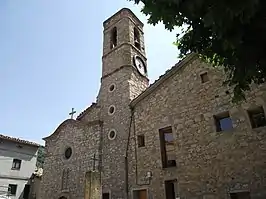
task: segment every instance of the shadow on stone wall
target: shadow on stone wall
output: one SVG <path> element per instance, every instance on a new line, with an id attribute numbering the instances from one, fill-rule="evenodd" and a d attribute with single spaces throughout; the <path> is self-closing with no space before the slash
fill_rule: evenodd
<path id="1" fill-rule="evenodd" d="M 37 174 L 32 174 L 31 178 L 28 181 L 25 185 L 23 191 L 20 195 L 18 199 L 38 199 L 40 198 L 39 194 L 40 190 L 41 177 L 36 175 Z"/>

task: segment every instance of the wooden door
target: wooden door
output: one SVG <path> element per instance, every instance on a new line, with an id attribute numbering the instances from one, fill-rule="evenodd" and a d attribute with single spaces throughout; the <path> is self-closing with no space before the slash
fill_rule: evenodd
<path id="1" fill-rule="evenodd" d="M 138 193 L 139 197 L 138 199 L 147 199 L 147 190 L 139 190 L 139 195 Z"/>

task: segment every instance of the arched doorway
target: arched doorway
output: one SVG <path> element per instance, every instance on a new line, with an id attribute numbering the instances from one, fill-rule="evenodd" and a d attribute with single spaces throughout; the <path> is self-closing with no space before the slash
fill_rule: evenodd
<path id="1" fill-rule="evenodd" d="M 62 196 L 58 199 L 68 199 L 64 196 Z"/>

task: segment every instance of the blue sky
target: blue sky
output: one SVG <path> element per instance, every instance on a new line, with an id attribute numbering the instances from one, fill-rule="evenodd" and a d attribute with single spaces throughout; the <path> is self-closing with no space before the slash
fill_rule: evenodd
<path id="1" fill-rule="evenodd" d="M 167 32 L 162 24 L 155 26 L 147 25 L 147 18 L 140 12 L 141 6 L 125 0 L 110 1 L 104 0 L 92 1 L 86 0 L 0 0 L 0 89 L 1 93 L 0 108 L 0 134 L 8 135 L 43 143 L 42 138 L 53 133 L 59 124 L 68 118 L 72 107 L 79 113 L 95 101 L 100 85 L 103 29 L 102 22 L 123 7 L 129 7 L 144 23 L 145 39 L 149 77 L 152 82 L 177 62 L 178 51 L 173 44 L 176 32 Z"/>

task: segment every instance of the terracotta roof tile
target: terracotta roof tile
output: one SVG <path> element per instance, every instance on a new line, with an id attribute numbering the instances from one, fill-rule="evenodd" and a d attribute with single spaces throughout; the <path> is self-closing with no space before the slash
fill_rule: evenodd
<path id="1" fill-rule="evenodd" d="M 40 144 L 37 144 L 37 143 L 25 140 L 24 140 L 17 138 L 12 137 L 1 134 L 0 135 L 0 139 L 7 140 L 8 140 L 19 143 L 29 145 L 36 146 L 40 146 Z"/>

